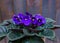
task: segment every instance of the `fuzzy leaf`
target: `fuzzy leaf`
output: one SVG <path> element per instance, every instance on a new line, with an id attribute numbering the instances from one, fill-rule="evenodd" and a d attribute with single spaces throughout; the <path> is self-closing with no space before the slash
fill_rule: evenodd
<path id="1" fill-rule="evenodd" d="M 35 34 L 35 33 L 31 31 L 31 32 L 27 29 L 23 29 L 23 33 L 28 36 L 34 36 Z"/>
<path id="2" fill-rule="evenodd" d="M 13 19 L 6 20 L 11 23 L 7 26 L 5 26 L 9 29 L 20 29 L 21 26 L 15 25 L 13 21 L 11 20 Z"/>
<path id="3" fill-rule="evenodd" d="M 13 29 L 17 27 L 16 25 L 15 26 L 13 22 L 12 19 L 9 19 L 9 20 L 4 20 L 4 22 L 1 23 L 0 26 L 6 26 L 8 29 Z M 6 26 L 6 24 L 9 24 L 9 25 Z M 10 23 L 10 24 L 9 23 Z"/>
<path id="4" fill-rule="evenodd" d="M 48 18 L 46 18 L 46 22 L 42 27 L 45 29 L 49 29 L 54 28 L 54 23 L 57 22 L 52 19 Z"/>
<path id="5" fill-rule="evenodd" d="M 44 29 L 49 29 L 54 28 L 54 24 L 52 23 L 47 23 L 42 26 Z"/>
<path id="6" fill-rule="evenodd" d="M 5 20 L 1 23 L 0 24 L 2 26 L 6 24 L 11 23 L 12 25 L 12 22 L 13 24 L 12 19 L 8 19 L 10 20 Z"/>
<path id="7" fill-rule="evenodd" d="M 20 26 L 17 26 L 13 24 L 8 25 L 10 26 L 5 26 L 9 29 L 20 29 Z"/>
<path id="8" fill-rule="evenodd" d="M 8 33 L 8 29 L 4 26 L 0 26 L 0 37 L 3 37 L 7 35 Z"/>
<path id="9" fill-rule="evenodd" d="M 14 43 L 44 43 L 44 42 L 40 37 L 32 36 L 25 36 L 24 38 L 11 42 Z"/>
<path id="10" fill-rule="evenodd" d="M 40 32 L 38 36 L 47 38 L 52 40 L 53 39 L 55 38 L 55 34 L 53 30 L 47 30 L 45 29 L 44 31 Z"/>
<path id="11" fill-rule="evenodd" d="M 43 30 L 45 28 L 41 26 L 40 26 L 35 29 L 37 30 Z"/>
<path id="12" fill-rule="evenodd" d="M 19 32 L 15 32 L 17 31 L 13 32 L 11 31 L 7 36 L 9 40 L 13 41 L 21 38 L 24 37 L 24 34 Z"/>
<path id="13" fill-rule="evenodd" d="M 36 28 L 36 30 L 38 30 L 49 29 L 54 28 L 54 24 L 52 23 L 47 23 L 43 25 Z"/>
<path id="14" fill-rule="evenodd" d="M 5 21 L 1 23 L 0 24 L 2 27 L 4 24 L 8 24 L 9 23 Z"/>
<path id="15" fill-rule="evenodd" d="M 55 23 L 56 21 L 52 19 L 48 18 L 46 18 L 46 23 Z"/>

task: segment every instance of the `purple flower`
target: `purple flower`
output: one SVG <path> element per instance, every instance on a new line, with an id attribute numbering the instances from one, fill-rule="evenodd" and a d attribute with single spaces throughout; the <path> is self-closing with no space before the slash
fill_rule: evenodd
<path id="1" fill-rule="evenodd" d="M 32 14 L 31 14 L 27 12 L 26 11 L 26 15 L 30 20 L 32 18 Z"/>
<path id="2" fill-rule="evenodd" d="M 20 24 L 20 20 L 19 20 L 18 16 L 14 15 L 13 18 L 13 22 L 18 25 Z"/>
<path id="3" fill-rule="evenodd" d="M 23 22 L 25 26 L 29 26 L 31 23 L 31 19 L 29 19 L 26 15 L 22 21 Z"/>
<path id="4" fill-rule="evenodd" d="M 34 25 L 39 26 L 46 23 L 46 21 L 44 17 L 39 14 L 34 15 L 36 16 L 32 16 L 32 14 L 31 14 L 27 12 L 25 13 L 26 15 L 21 14 L 23 13 L 19 13 L 16 17 L 16 15 L 13 16 L 13 20 L 15 24 L 20 25 L 22 24 L 26 26 Z"/>
<path id="5" fill-rule="evenodd" d="M 32 24 L 36 25 L 37 23 L 37 19 L 34 17 L 32 17 Z"/>
<path id="6" fill-rule="evenodd" d="M 44 17 L 39 14 L 38 14 L 34 16 L 36 17 L 34 18 L 36 18 L 38 22 L 37 25 L 39 26 L 46 23 L 46 21 Z"/>
<path id="7" fill-rule="evenodd" d="M 18 16 L 19 19 L 23 19 L 25 15 L 24 15 L 21 13 L 19 13 Z"/>

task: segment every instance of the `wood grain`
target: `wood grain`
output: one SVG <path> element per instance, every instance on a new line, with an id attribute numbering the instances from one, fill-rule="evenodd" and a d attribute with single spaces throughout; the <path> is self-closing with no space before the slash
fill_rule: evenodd
<path id="1" fill-rule="evenodd" d="M 17 14 L 21 12 L 23 13 L 26 12 L 26 0 L 14 0 L 14 13 Z"/>
<path id="2" fill-rule="evenodd" d="M 13 6 L 13 4 L 12 0 L 0 0 L 0 21 L 2 22 L 7 19 L 10 19 L 12 17 L 13 13 L 14 13 L 12 8 Z M 7 43 L 8 39 L 6 38 L 1 41 L 0 42 L 1 43 Z"/>
<path id="3" fill-rule="evenodd" d="M 31 13 L 31 14 L 35 14 L 40 13 L 40 0 L 27 0 L 27 11 Z"/>
<path id="4" fill-rule="evenodd" d="M 42 14 L 42 0 L 40 0 L 40 14 Z"/>
<path id="5" fill-rule="evenodd" d="M 8 19 L 12 17 L 13 13 L 12 8 L 11 0 L 1 0 L 1 9 L 0 7 L 1 11 L 1 14 L 2 20 Z"/>
<path id="6" fill-rule="evenodd" d="M 59 20 L 60 16 L 60 0 L 56 0 L 56 19 L 55 17 L 56 21 L 56 24 L 60 25 L 60 18 Z M 60 29 L 56 29 L 55 31 L 57 39 L 57 41 L 56 39 L 57 43 L 60 43 Z"/>
<path id="7" fill-rule="evenodd" d="M 48 0 L 42 0 L 42 15 L 46 17 L 48 17 Z"/>

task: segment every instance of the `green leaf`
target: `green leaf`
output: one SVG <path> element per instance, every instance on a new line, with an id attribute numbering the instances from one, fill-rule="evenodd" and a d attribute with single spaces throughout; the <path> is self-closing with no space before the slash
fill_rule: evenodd
<path id="1" fill-rule="evenodd" d="M 12 19 L 5 20 L 7 23 L 7 21 L 11 23 L 13 23 Z"/>
<path id="2" fill-rule="evenodd" d="M 52 19 L 48 18 L 46 18 L 46 23 L 55 23 L 56 21 Z"/>
<path id="3" fill-rule="evenodd" d="M 13 24 L 8 25 L 10 26 L 5 26 L 9 29 L 20 29 L 20 26 L 17 26 Z"/>
<path id="4" fill-rule="evenodd" d="M 8 29 L 4 26 L 0 26 L 0 37 L 3 37 L 7 35 L 8 33 Z"/>
<path id="5" fill-rule="evenodd" d="M 3 26 L 4 24 L 8 24 L 7 23 L 5 20 L 4 22 L 0 23 L 0 26 Z"/>
<path id="6" fill-rule="evenodd" d="M 48 18 L 46 18 L 46 23 L 40 27 L 43 27 L 45 29 L 49 29 L 54 28 L 54 23 L 57 22 L 52 19 Z"/>
<path id="7" fill-rule="evenodd" d="M 47 38 L 52 40 L 53 39 L 55 38 L 55 34 L 53 30 L 47 30 L 45 29 L 44 31 L 40 32 L 38 36 Z"/>
<path id="8" fill-rule="evenodd" d="M 19 39 L 20 39 L 25 36 L 24 34 L 20 32 L 16 32 L 15 30 L 15 32 L 11 31 L 7 36 L 9 40 L 13 41 Z"/>
<path id="9" fill-rule="evenodd" d="M 27 29 L 23 29 L 23 33 L 28 36 L 33 36 L 37 34 L 32 31 L 30 31 Z"/>
<path id="10" fill-rule="evenodd" d="M 13 23 L 12 19 L 8 19 L 10 20 L 3 20 L 5 21 L 1 23 L 0 26 L 5 26 L 5 23 L 6 24 L 11 23 L 7 26 L 6 27 L 9 29 L 14 29 L 19 27 L 17 26 Z"/>
<path id="11" fill-rule="evenodd" d="M 52 23 L 47 23 L 43 25 L 36 28 L 36 30 L 40 30 L 49 29 L 54 28 L 54 24 Z"/>
<path id="12" fill-rule="evenodd" d="M 49 29 L 54 28 L 54 24 L 52 23 L 47 23 L 42 26 L 42 27 L 46 29 Z"/>
<path id="13" fill-rule="evenodd" d="M 9 20 L 5 20 L 1 23 L 0 24 L 2 26 L 6 24 L 8 24 L 8 22 L 12 24 L 12 22 L 13 24 L 12 19 L 7 19 Z"/>
<path id="14" fill-rule="evenodd" d="M 22 41 L 22 43 L 44 43 L 44 41 L 39 37 L 31 36 L 33 37 L 29 37 Z"/>
<path id="15" fill-rule="evenodd" d="M 10 25 L 6 26 L 8 29 L 20 29 L 20 26 L 13 24 L 15 23 L 11 20 L 13 19 L 8 19 L 10 20 L 6 20 L 11 23 Z"/>
<path id="16" fill-rule="evenodd" d="M 40 37 L 34 36 L 25 36 L 24 38 L 11 42 L 14 43 L 44 43 L 44 42 Z"/>
<path id="17" fill-rule="evenodd" d="M 39 26 L 35 29 L 37 30 L 41 30 L 46 29 L 42 26 Z"/>

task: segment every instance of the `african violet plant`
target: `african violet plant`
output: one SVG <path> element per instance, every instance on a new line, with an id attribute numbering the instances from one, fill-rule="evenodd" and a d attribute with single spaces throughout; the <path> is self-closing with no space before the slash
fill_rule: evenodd
<path id="1" fill-rule="evenodd" d="M 55 21 L 49 18 L 45 18 L 39 14 L 33 15 L 27 12 L 25 14 L 19 13 L 18 15 L 14 15 L 12 19 L 6 20 L 2 23 L 0 25 L 0 40 L 1 40 L 5 37 L 7 37 L 9 41 L 7 42 L 10 43 L 43 43 L 45 42 L 41 39 L 43 38 L 47 38 L 53 40 L 55 38 L 55 34 L 53 30 L 51 29 L 54 28 L 54 23 Z"/>

